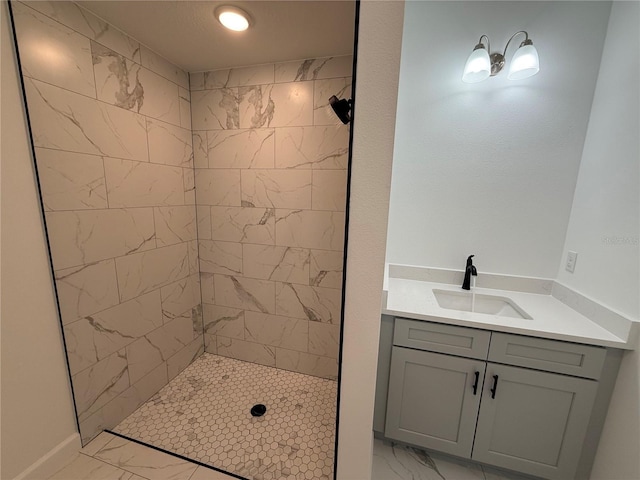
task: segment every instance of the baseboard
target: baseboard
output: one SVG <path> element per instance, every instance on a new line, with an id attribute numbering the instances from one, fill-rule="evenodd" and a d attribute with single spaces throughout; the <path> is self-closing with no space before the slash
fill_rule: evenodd
<path id="1" fill-rule="evenodd" d="M 68 437 L 40 458 L 20 474 L 13 479 L 16 480 L 41 480 L 49 478 L 71 461 L 81 448 L 81 442 L 79 433 L 74 433 Z"/>

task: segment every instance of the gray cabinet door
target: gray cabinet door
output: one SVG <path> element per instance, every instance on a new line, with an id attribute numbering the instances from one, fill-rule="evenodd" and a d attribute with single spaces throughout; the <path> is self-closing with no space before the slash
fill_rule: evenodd
<path id="1" fill-rule="evenodd" d="M 463 457 L 470 458 L 486 363 L 482 361 L 420 351 L 399 347 L 393 347 L 390 374 L 385 433 L 386 437 Z M 474 395 L 474 386 L 477 377 L 477 391 Z"/>
<path id="2" fill-rule="evenodd" d="M 550 479 L 568 479 L 574 477 L 597 388 L 597 381 L 488 363 L 472 458 L 478 461 Z M 495 395 L 491 392 L 495 384 Z M 493 377 L 497 375 L 497 385 Z"/>

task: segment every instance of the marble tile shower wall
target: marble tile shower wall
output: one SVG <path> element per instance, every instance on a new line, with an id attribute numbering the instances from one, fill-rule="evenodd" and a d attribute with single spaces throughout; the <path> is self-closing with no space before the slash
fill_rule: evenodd
<path id="1" fill-rule="evenodd" d="M 190 103 L 188 75 L 135 41 L 73 3 L 40 1 L 12 3 L 53 264 L 82 439 L 87 442 L 104 428 L 112 428 L 166 384 L 203 351 L 203 343 L 196 232 L 196 220 Z"/>
<path id="2" fill-rule="evenodd" d="M 350 98 L 352 56 L 342 56 L 276 64 L 271 64 L 190 74 L 198 234 L 206 351 L 237 359 L 328 378 L 336 378 L 339 334 L 349 128 L 338 121 L 328 105 L 330 95 Z"/>

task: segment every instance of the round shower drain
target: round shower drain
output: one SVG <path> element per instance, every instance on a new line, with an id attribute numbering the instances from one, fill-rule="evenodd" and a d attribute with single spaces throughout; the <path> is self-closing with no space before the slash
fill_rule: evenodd
<path id="1" fill-rule="evenodd" d="M 261 404 L 256 404 L 251 408 L 250 412 L 252 416 L 257 417 L 263 416 L 267 410 L 265 405 Z"/>

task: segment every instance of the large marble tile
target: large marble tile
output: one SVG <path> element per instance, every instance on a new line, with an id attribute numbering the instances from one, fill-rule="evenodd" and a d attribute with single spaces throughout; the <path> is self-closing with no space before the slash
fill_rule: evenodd
<path id="1" fill-rule="evenodd" d="M 235 276 L 219 275 L 214 275 L 215 298 L 218 305 L 272 314 L 276 313 L 275 300 L 275 286 L 274 282 L 266 281 Z"/>
<path id="2" fill-rule="evenodd" d="M 118 288 L 114 260 L 108 260 L 56 271 L 55 277 L 60 310 L 63 324 L 68 324 L 88 315 L 104 310 L 119 303 Z"/>
<path id="3" fill-rule="evenodd" d="M 196 91 L 191 91 L 191 102 L 192 126 L 194 130 L 209 130 L 236 129 L 240 127 L 239 118 L 239 101 L 237 88 L 225 88 L 221 89 Z"/>
<path id="4" fill-rule="evenodd" d="M 274 82 L 274 64 L 261 65 L 228 69 L 224 69 L 204 72 L 204 89 L 210 89 L 254 85 L 269 84 Z"/>
<path id="5" fill-rule="evenodd" d="M 90 44 L 87 38 L 66 27 L 46 16 L 21 3 L 13 2 L 12 7 L 19 48 L 21 65 L 23 75 L 84 95 L 95 98 L 96 94 L 92 68 Z"/>
<path id="6" fill-rule="evenodd" d="M 341 289 L 342 285 L 344 253 L 340 251 L 311 250 L 310 255 L 310 285 L 324 287 Z"/>
<path id="7" fill-rule="evenodd" d="M 384 442 L 379 439 L 375 439 L 373 453 L 372 480 L 403 480 L 407 479 L 424 480 L 485 480 L 480 465 L 470 465 L 460 464 L 433 457 L 425 451 L 417 448 Z"/>
<path id="8" fill-rule="evenodd" d="M 162 325 L 163 321 L 161 307 L 160 294 L 158 290 L 107 309 L 64 326 L 69 367 L 72 374 L 79 372 L 114 353 L 132 342 Z"/>
<path id="9" fill-rule="evenodd" d="M 110 207 L 134 207 L 168 205 L 184 205 L 184 194 L 183 169 L 178 167 L 153 164 L 144 162 L 105 158 L 104 163 L 107 187 L 107 193 Z"/>
<path id="10" fill-rule="evenodd" d="M 142 294 L 156 289 L 188 276 L 189 272 L 188 244 L 181 243 L 174 245 L 155 249 L 150 251 L 128 255 L 116 259 L 116 267 L 120 297 L 122 301 L 137 297 Z"/>
<path id="11" fill-rule="evenodd" d="M 244 169 L 255 168 L 273 168 L 275 164 L 275 130 L 271 128 L 261 128 L 257 129 L 221 130 L 207 132 L 207 142 L 205 146 L 200 146 L 201 150 L 200 155 L 204 152 L 208 159 L 208 168 L 240 168 Z"/>
<path id="12" fill-rule="evenodd" d="M 242 206 L 249 207 L 266 207 L 296 209 L 310 209 L 312 200 L 311 187 L 311 170 L 252 170 L 241 170 L 242 200 Z"/>
<path id="13" fill-rule="evenodd" d="M 191 92 L 205 89 L 204 88 L 204 74 L 207 72 L 189 72 L 189 89 Z"/>
<path id="14" fill-rule="evenodd" d="M 276 348 L 276 367 L 282 369 L 306 374 L 329 379 L 336 379 L 338 372 L 337 360 L 332 358 L 280 348 Z"/>
<path id="15" fill-rule="evenodd" d="M 198 243 L 196 239 L 191 241 L 187 242 L 188 252 L 189 268 L 189 272 L 191 275 L 199 273 L 199 260 Z"/>
<path id="16" fill-rule="evenodd" d="M 312 210 L 346 211 L 347 170 L 314 170 L 312 182 Z"/>
<path id="17" fill-rule="evenodd" d="M 276 349 L 271 346 L 248 342 L 237 339 L 217 336 L 217 353 L 220 355 L 258 364 L 270 366 L 276 366 Z"/>
<path id="18" fill-rule="evenodd" d="M 113 428 L 114 425 L 117 425 L 117 421 L 111 425 L 105 417 L 104 409 L 101 409 L 79 422 L 79 431 L 82 443 L 86 445 L 99 435 L 103 430 Z"/>
<path id="19" fill-rule="evenodd" d="M 299 210 L 288 210 L 276 209 L 276 244 L 282 246 L 288 246 L 317 249 L 340 251 L 344 248 L 344 232 L 345 216 L 343 212 Z"/>
<path id="20" fill-rule="evenodd" d="M 122 350 L 111 355 L 72 377 L 74 389 L 74 398 L 79 420 L 81 421 L 104 406 L 108 402 L 124 391 L 130 386 L 125 352 Z"/>
<path id="21" fill-rule="evenodd" d="M 308 349 L 309 353 L 337 359 L 338 355 L 340 340 L 340 324 L 335 325 L 316 322 L 309 322 L 309 338 Z"/>
<path id="22" fill-rule="evenodd" d="M 184 167 L 192 167 L 193 160 L 192 141 L 191 131 L 184 128 L 178 127 L 158 120 L 148 119 L 147 125 L 149 148 L 149 162 Z"/>
<path id="23" fill-rule="evenodd" d="M 197 238 L 201 240 L 211 240 L 212 236 L 211 221 L 211 210 L 210 206 L 206 206 L 196 205 L 197 229 Z"/>
<path id="24" fill-rule="evenodd" d="M 154 218 L 156 234 L 156 242 L 158 247 L 166 246 L 179 243 L 191 241 L 196 239 L 196 214 L 195 207 L 189 205 L 185 206 L 154 207 Z"/>
<path id="25" fill-rule="evenodd" d="M 275 79 L 276 83 L 312 80 L 351 76 L 352 72 L 353 59 L 351 55 L 344 56 L 315 58 L 275 64 Z"/>
<path id="26" fill-rule="evenodd" d="M 276 286 L 276 314 L 281 315 L 309 320 L 315 322 L 319 322 L 331 324 L 340 324 L 341 290 L 318 287 L 313 287 L 288 283 L 277 282 Z"/>
<path id="27" fill-rule="evenodd" d="M 56 270 L 89 263 L 151 249 L 156 247 L 153 219 L 153 212 L 151 208 L 138 208 L 134 209 L 121 209 L 99 210 L 52 212 L 46 213 L 46 218 L 53 263 Z"/>
<path id="28" fill-rule="evenodd" d="M 242 255 L 242 244 L 235 242 L 226 242 L 207 240 L 199 240 L 199 250 L 200 270 L 203 272 L 224 274 L 231 275 L 242 275 L 242 266 L 243 262 Z"/>
<path id="29" fill-rule="evenodd" d="M 202 339 L 204 332 L 203 311 L 202 304 L 199 300 L 199 302 L 195 307 L 191 309 L 191 318 L 192 322 L 193 338 L 195 339 L 199 338 Z M 199 288 L 199 282 L 198 285 Z"/>
<path id="30" fill-rule="evenodd" d="M 196 199 L 197 205 L 228 206 L 241 206 L 241 181 L 240 170 L 234 169 L 196 169 L 195 176 Z"/>
<path id="31" fill-rule="evenodd" d="M 191 118 L 191 98 L 189 90 L 181 87 L 180 86 L 178 90 L 179 100 L 180 122 L 180 126 L 191 131 L 192 127 Z"/>
<path id="32" fill-rule="evenodd" d="M 166 364 L 161 364 L 135 383 L 132 382 L 131 386 L 108 403 L 102 409 L 100 415 L 107 429 L 111 429 L 132 413 L 148 400 L 163 387 L 168 383 L 167 368 Z M 102 448 L 108 448 L 111 442 L 109 444 Z"/>
<path id="33" fill-rule="evenodd" d="M 248 311 L 245 311 L 245 340 L 251 342 L 305 352 L 308 350 L 309 336 L 310 331 L 309 323 L 314 323 L 306 320 L 297 319 Z"/>
<path id="34" fill-rule="evenodd" d="M 309 251 L 305 249 L 248 244 L 243 244 L 242 249 L 243 275 L 247 277 L 302 284 L 309 284 Z"/>
<path id="35" fill-rule="evenodd" d="M 127 110 L 133 110 L 141 114 L 179 126 L 180 122 L 180 108 L 178 96 L 178 85 L 107 48 L 96 42 L 92 42 L 91 45 L 96 87 L 97 98 L 105 102 Z"/>
<path id="36" fill-rule="evenodd" d="M 74 460 L 47 480 L 85 480 L 89 479 L 94 480 L 132 480 L 132 473 L 118 468 L 99 460 L 86 455 L 77 455 Z"/>
<path id="37" fill-rule="evenodd" d="M 194 169 L 189 167 L 190 168 L 183 168 L 184 195 L 184 201 L 186 205 L 191 205 L 195 206 L 196 202 L 195 179 L 195 173 Z"/>
<path id="38" fill-rule="evenodd" d="M 193 274 L 188 277 L 160 288 L 164 322 L 166 323 L 186 313 L 190 314 L 191 310 L 200 303 L 199 278 L 199 274 Z"/>
<path id="39" fill-rule="evenodd" d="M 67 210 L 75 210 L 107 208 L 107 199 L 104 174 L 103 159 L 98 156 L 40 148 L 36 148 L 36 156 L 41 196 L 46 211 Z"/>
<path id="40" fill-rule="evenodd" d="M 275 226 L 276 224 L 275 209 L 269 208 L 231 207 L 214 207 L 211 207 L 211 219 L 212 239 L 218 240 L 271 245 L 275 244 L 276 233 Z"/>
<path id="41" fill-rule="evenodd" d="M 38 1 L 25 2 L 31 7 L 89 38 L 94 40 L 134 61 L 140 61 L 140 46 L 138 42 L 83 8 L 70 1 Z"/>
<path id="42" fill-rule="evenodd" d="M 313 82 L 294 82 L 288 83 L 275 84 L 271 92 L 271 98 L 276 106 L 271 125 L 275 127 L 298 126 L 313 125 Z"/>
<path id="43" fill-rule="evenodd" d="M 167 372 L 169 380 L 174 378 L 200 356 L 204 353 L 203 337 L 199 336 L 188 345 L 183 348 L 170 358 L 167 360 Z"/>
<path id="44" fill-rule="evenodd" d="M 25 78 L 25 88 L 27 95 L 34 144 L 35 146 L 75 152 L 147 161 L 148 157 L 145 120 L 143 116 L 92 99 L 36 80 Z"/>
<path id="45" fill-rule="evenodd" d="M 141 65 L 169 80 L 185 89 L 189 89 L 189 84 L 188 73 L 184 71 L 145 46 L 141 44 L 140 49 Z"/>
<path id="46" fill-rule="evenodd" d="M 194 168 L 199 169 L 204 169 L 209 168 L 208 149 L 207 131 L 192 131 L 192 140 L 194 164 Z"/>
<path id="47" fill-rule="evenodd" d="M 204 272 L 200 271 L 201 298 L 204 304 L 215 304 L 214 281 L 214 274 Z"/>
<path id="48" fill-rule="evenodd" d="M 92 456 L 96 454 L 99 450 L 105 446 L 112 440 L 117 437 L 107 432 L 102 432 L 95 438 L 79 451 L 85 455 Z"/>
<path id="49" fill-rule="evenodd" d="M 182 480 L 190 478 L 197 468 L 197 464 L 192 463 L 164 453 L 143 446 L 124 439 L 119 438 L 112 441 L 96 454 L 95 458 L 99 459 L 146 478 L 151 478 L 155 480 Z"/>
<path id="50" fill-rule="evenodd" d="M 157 367 L 161 365 L 176 353 L 193 341 L 193 327 L 189 310 L 189 315 L 178 316 L 164 325 L 140 338 L 126 347 L 130 381 L 133 384 Z"/>
<path id="51" fill-rule="evenodd" d="M 277 130 L 275 146 L 276 156 L 276 168 L 346 169 L 348 160 L 349 129 L 344 126 L 331 126 L 284 128 Z"/>
<path id="52" fill-rule="evenodd" d="M 241 128 L 304 126 L 313 124 L 313 82 L 294 82 L 287 83 L 264 85 L 249 87 L 239 87 L 239 115 Z"/>
<path id="53" fill-rule="evenodd" d="M 276 107 L 272 97 L 273 84 L 267 85 L 246 86 L 238 88 L 240 128 L 254 128 L 273 127 L 272 122 L 276 111 Z"/>
<path id="54" fill-rule="evenodd" d="M 213 354 L 217 354 L 217 338 L 216 336 L 211 334 L 206 333 L 204 334 L 204 338 L 205 352 L 208 353 Z"/>
<path id="55" fill-rule="evenodd" d="M 218 335 L 231 338 L 244 339 L 245 327 L 245 311 L 241 309 L 230 308 L 217 305 L 212 305 L 205 303 L 203 307 L 204 330 L 206 334 L 214 335 Z"/>

